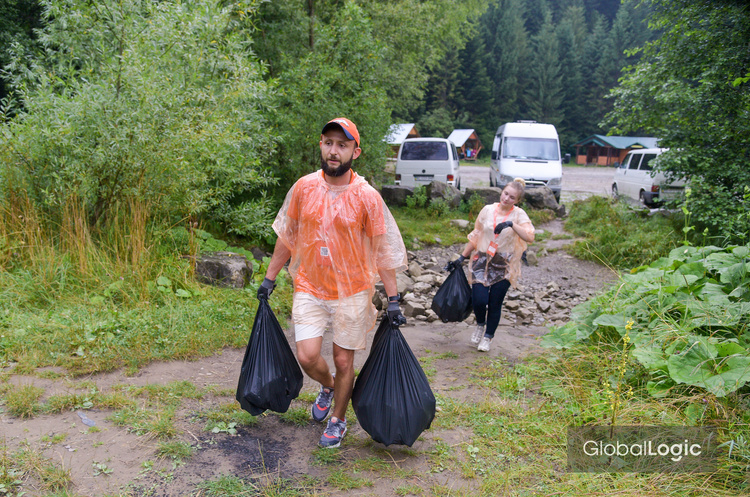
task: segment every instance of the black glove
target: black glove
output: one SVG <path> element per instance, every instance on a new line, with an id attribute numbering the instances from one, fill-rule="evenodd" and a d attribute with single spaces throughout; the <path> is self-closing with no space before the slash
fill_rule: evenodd
<path id="1" fill-rule="evenodd" d="M 275 281 L 271 280 L 265 277 L 258 289 L 257 294 L 257 298 L 259 299 L 263 298 L 267 300 L 269 298 L 275 287 Z"/>
<path id="2" fill-rule="evenodd" d="M 389 300 L 387 310 L 387 317 L 391 323 L 393 327 L 398 327 L 401 325 L 406 323 L 406 319 L 401 312 L 398 300 L 398 297 L 389 297 Z"/>
<path id="3" fill-rule="evenodd" d="M 449 261 L 443 269 L 446 271 L 453 272 L 456 268 L 461 266 L 461 265 L 465 259 L 464 255 L 460 255 L 457 259 L 453 261 Z"/>
<path id="4" fill-rule="evenodd" d="M 500 223 L 495 227 L 494 231 L 495 235 L 500 234 L 503 229 L 512 227 L 513 223 L 512 221 L 506 221 Z"/>

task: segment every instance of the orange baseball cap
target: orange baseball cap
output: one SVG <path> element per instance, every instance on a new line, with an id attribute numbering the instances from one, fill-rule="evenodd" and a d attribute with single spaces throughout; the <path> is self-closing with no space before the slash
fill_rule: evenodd
<path id="1" fill-rule="evenodd" d="M 355 141 L 358 148 L 360 145 L 360 136 L 358 130 L 356 126 L 352 121 L 348 119 L 343 117 L 339 117 L 331 120 L 325 125 L 321 133 L 321 134 L 325 134 L 327 130 L 334 126 L 340 127 L 346 136 L 350 139 Z"/>

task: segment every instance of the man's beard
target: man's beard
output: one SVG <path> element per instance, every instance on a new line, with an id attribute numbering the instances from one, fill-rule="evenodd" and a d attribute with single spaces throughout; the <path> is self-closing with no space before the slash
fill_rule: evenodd
<path id="1" fill-rule="evenodd" d="M 329 176 L 334 177 L 339 177 L 344 175 L 350 170 L 352 165 L 353 159 L 351 159 L 345 163 L 340 163 L 337 168 L 333 168 L 328 165 L 325 158 L 321 157 L 321 167 L 324 173 Z"/>

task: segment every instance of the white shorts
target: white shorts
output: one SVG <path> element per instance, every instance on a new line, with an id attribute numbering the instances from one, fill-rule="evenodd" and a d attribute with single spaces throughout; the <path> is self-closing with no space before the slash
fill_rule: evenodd
<path id="1" fill-rule="evenodd" d="M 374 326 L 374 310 L 371 301 L 371 292 L 366 290 L 340 300 L 323 300 L 303 292 L 295 292 L 293 297 L 292 318 L 295 330 L 295 338 L 297 342 L 312 338 L 322 337 L 329 326 L 333 332 L 333 342 L 344 349 L 355 350 L 362 350 L 366 348 L 366 334 Z"/>

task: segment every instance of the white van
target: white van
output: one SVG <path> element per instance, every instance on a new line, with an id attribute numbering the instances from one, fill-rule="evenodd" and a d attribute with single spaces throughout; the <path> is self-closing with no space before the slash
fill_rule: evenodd
<path id="1" fill-rule="evenodd" d="M 622 163 L 615 170 L 612 187 L 613 196 L 620 196 L 640 201 L 647 207 L 651 207 L 662 201 L 672 200 L 680 197 L 684 191 L 685 181 L 681 180 L 673 181 L 668 183 L 664 174 L 653 171 L 658 161 L 658 156 L 668 149 L 656 148 L 631 150 L 625 157 Z"/>
<path id="2" fill-rule="evenodd" d="M 562 165 L 558 135 L 554 125 L 539 123 L 535 121 L 519 121 L 504 124 L 498 128 L 493 144 L 491 156 L 490 185 L 503 188 L 514 179 L 518 177 L 525 179 L 527 188 L 546 186 L 550 188 L 559 202 L 561 192 L 562 174 Z"/>
<path id="3" fill-rule="evenodd" d="M 395 168 L 395 185 L 414 186 L 426 185 L 433 181 L 439 181 L 460 188 L 460 170 L 459 157 L 455 146 L 451 141 L 441 138 L 413 138 L 405 139 L 400 147 Z"/>

